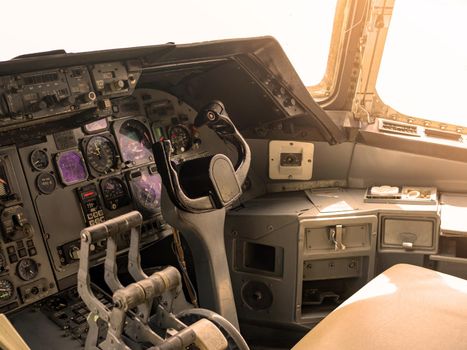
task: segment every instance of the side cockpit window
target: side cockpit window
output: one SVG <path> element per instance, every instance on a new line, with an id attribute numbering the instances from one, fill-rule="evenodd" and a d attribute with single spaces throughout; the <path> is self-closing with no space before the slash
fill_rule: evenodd
<path id="1" fill-rule="evenodd" d="M 465 96 L 465 83 L 467 79 L 467 48 L 464 42 L 464 35 L 467 31 L 467 2 L 457 0 L 435 1 L 418 0 L 400 1 L 395 2 L 377 81 L 376 90 L 382 101 L 402 115 L 413 117 L 422 121 L 422 125 L 435 127 L 435 124 L 444 123 L 462 128 L 467 126 L 467 120 L 464 106 Z M 444 125 L 436 125 L 442 129 Z"/>

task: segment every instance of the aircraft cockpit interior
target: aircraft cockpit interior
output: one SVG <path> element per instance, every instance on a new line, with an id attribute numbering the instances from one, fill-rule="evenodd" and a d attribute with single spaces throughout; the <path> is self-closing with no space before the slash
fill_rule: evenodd
<path id="1" fill-rule="evenodd" d="M 400 26 L 398 7 L 401 0 L 337 0 L 333 8 L 335 18 L 329 34 L 330 48 L 325 76 L 319 85 L 307 86 L 282 42 L 270 36 L 108 49 L 73 53 L 62 50 L 23 54 L 0 63 L 0 349 L 170 350 L 399 349 L 467 349 L 467 215 L 466 146 L 467 124 L 405 114 L 385 103 L 378 89 L 378 70 L 386 64 L 385 42 L 392 43 L 391 21 Z"/>

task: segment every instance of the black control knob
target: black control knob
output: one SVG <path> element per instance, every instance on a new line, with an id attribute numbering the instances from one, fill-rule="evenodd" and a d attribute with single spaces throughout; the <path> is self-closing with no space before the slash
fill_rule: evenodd
<path id="1" fill-rule="evenodd" d="M 96 93 L 94 91 L 90 91 L 90 92 L 84 94 L 80 96 L 81 101 L 85 103 L 95 101 L 96 99 Z"/>

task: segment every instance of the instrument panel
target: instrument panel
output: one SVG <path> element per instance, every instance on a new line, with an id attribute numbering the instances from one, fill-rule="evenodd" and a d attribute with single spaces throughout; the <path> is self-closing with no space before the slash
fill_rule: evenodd
<path id="1" fill-rule="evenodd" d="M 145 221 L 142 234 L 142 244 L 156 241 L 170 234 L 160 211 L 162 182 L 154 161 L 152 146 L 155 140 L 171 139 L 176 160 L 217 152 L 224 144 L 208 130 L 197 130 L 193 125 L 195 110 L 174 96 L 158 90 L 135 88 L 141 72 L 137 63 L 114 63 L 80 66 L 0 78 L 0 127 L 56 116 L 69 113 L 79 115 L 88 109 L 95 119 L 68 129 L 52 130 L 19 145 L 0 148 L 0 201 L 3 206 L 2 233 L 0 244 L 0 310 L 5 312 L 39 300 L 75 284 L 79 258 L 80 231 L 87 226 L 91 226 L 136 209 L 142 213 Z M 97 244 L 92 254 L 96 264 L 101 263 L 107 246 L 104 241 Z M 2 155 L 6 153 L 16 156 L 15 162 L 8 161 L 2 162 Z"/>
<path id="2" fill-rule="evenodd" d="M 0 148 L 0 265 L 0 312 L 6 312 L 17 308 L 23 305 L 28 305 L 57 292 L 58 288 L 47 254 L 46 248 L 40 232 L 40 227 L 34 209 L 33 204 L 29 199 L 27 182 L 22 172 L 20 159 L 14 146 Z M 37 163 L 33 163 L 38 168 L 42 168 Z M 32 161 L 38 160 L 32 156 Z"/>
<path id="3" fill-rule="evenodd" d="M 74 66 L 69 68 L 44 71 L 11 76 L 0 77 L 0 88 L 4 86 L 4 104 L 1 111 L 9 116 L 0 118 L 0 125 L 10 125 L 18 123 L 22 121 L 34 119 L 41 119 L 59 114 L 96 107 L 96 95 L 92 85 L 87 67 L 83 66 Z"/>
<path id="4" fill-rule="evenodd" d="M 160 213 L 162 182 L 155 163 L 152 148 L 153 141 L 163 138 L 171 138 L 178 158 L 191 157 L 209 152 L 201 140 L 208 137 L 218 138 L 208 134 L 210 130 L 201 132 L 192 127 L 196 111 L 170 94 L 155 90 L 135 90 L 131 96 L 114 100 L 111 115 L 72 129 L 48 134 L 37 142 L 18 148 L 19 156 L 31 196 L 31 202 L 38 215 L 37 237 L 43 237 L 44 257 L 49 254 L 51 274 L 59 290 L 75 285 L 79 258 L 79 233 L 84 227 L 97 224 L 135 209 L 141 212 L 145 220 L 142 236 L 142 244 L 159 240 L 170 233 Z M 25 282 L 28 278 L 33 281 L 40 279 L 42 264 L 36 266 L 33 261 L 25 260 L 14 270 L 18 280 Z M 14 292 L 19 284 L 14 281 L 2 282 L 0 277 L 0 307 L 2 298 L 8 303 L 11 286 L 8 282 L 12 283 Z M 96 263 L 101 262 L 105 252 L 105 242 L 98 243 L 92 253 Z M 213 150 L 220 148 L 223 143 L 213 144 Z M 163 111 L 156 106 L 164 106 Z"/>
<path id="5" fill-rule="evenodd" d="M 76 66 L 5 76 L 0 76 L 0 127 L 9 128 L 33 124 L 43 120 L 47 120 L 52 117 L 89 110 L 94 110 L 100 115 L 111 115 L 111 105 L 110 98 L 128 96 L 133 93 L 141 73 L 141 64 L 137 61 L 129 61 L 124 63 L 120 62 L 101 63 L 87 66 Z"/>

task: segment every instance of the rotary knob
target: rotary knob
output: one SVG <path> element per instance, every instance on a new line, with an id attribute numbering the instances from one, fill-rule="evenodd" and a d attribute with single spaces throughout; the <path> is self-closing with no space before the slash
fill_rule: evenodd
<path id="1" fill-rule="evenodd" d="M 113 82 L 110 85 L 112 91 L 117 91 L 122 90 L 125 86 L 125 84 L 123 80 L 117 80 Z"/>
<path id="2" fill-rule="evenodd" d="M 96 94 L 94 91 L 90 91 L 90 92 L 85 93 L 79 96 L 79 101 L 83 103 L 86 103 L 91 102 L 96 100 Z"/>

